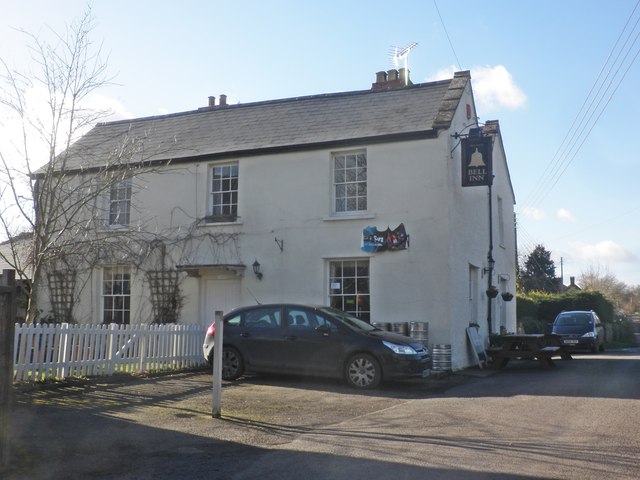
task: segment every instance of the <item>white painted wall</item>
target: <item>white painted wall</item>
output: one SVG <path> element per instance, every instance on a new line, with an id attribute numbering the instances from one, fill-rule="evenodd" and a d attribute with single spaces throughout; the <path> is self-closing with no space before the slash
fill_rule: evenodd
<path id="1" fill-rule="evenodd" d="M 488 246 L 488 187 L 461 187 L 460 148 L 450 134 L 461 131 L 471 121 L 466 118 L 466 103 L 474 104 L 470 87 L 464 96 L 450 132 L 441 132 L 437 139 L 357 146 L 346 150 L 365 150 L 367 155 L 368 213 L 359 217 L 332 216 L 332 150 L 288 153 L 233 159 L 239 163 L 239 221 L 235 224 L 193 226 L 207 214 L 210 163 L 204 162 L 166 168 L 163 174 L 144 175 L 137 178 L 132 223 L 137 228 L 159 234 L 183 233 L 192 227 L 198 233 L 238 233 L 237 241 L 220 246 L 197 241 L 187 249 L 181 247 L 169 252 L 176 264 L 242 263 L 247 267 L 243 274 L 214 270 L 203 276 L 186 278 L 181 287 L 186 301 L 182 313 L 182 322 L 206 324 L 208 303 L 205 297 L 207 283 L 216 278 L 238 282 L 239 305 L 283 301 L 328 304 L 328 260 L 344 258 L 370 258 L 372 321 L 428 321 L 430 344 L 452 344 L 452 364 L 455 370 L 473 363 L 465 336 L 472 308 L 478 310 L 482 336 L 487 337 L 486 314 L 486 276 L 477 279 L 476 306 L 469 303 L 469 268 L 475 266 L 480 274 L 485 266 Z M 515 245 L 513 229 L 513 200 L 504 153 L 500 148 L 494 148 L 494 219 L 497 212 L 497 197 L 502 197 L 505 234 L 503 245 L 497 243 L 497 222 L 494 226 L 494 254 L 497 272 L 509 273 L 508 287 L 515 293 Z M 370 254 L 360 250 L 362 229 L 369 225 L 394 228 L 403 222 L 410 237 L 410 248 L 404 251 Z M 83 320 L 100 321 L 100 273 L 94 272 L 91 292 L 84 295 L 78 309 Z M 132 298 L 133 323 L 146 322 L 151 312 L 141 273 L 137 273 Z M 508 331 L 515 331 L 515 300 L 507 304 L 499 299 L 493 314 L 495 319 L 505 318 Z M 265 276 L 260 281 L 253 275 L 251 264 L 257 259 Z M 285 242 L 282 252 L 274 239 Z"/>

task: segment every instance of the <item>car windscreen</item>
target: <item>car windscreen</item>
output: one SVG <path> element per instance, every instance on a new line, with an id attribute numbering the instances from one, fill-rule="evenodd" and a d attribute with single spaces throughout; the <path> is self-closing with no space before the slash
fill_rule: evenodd
<path id="1" fill-rule="evenodd" d="M 327 313 L 348 328 L 355 331 L 368 333 L 367 332 L 378 330 L 378 329 L 370 324 L 350 314 L 340 310 L 329 307 L 325 307 L 320 309 L 320 311 Z"/>
<path id="2" fill-rule="evenodd" d="M 588 326 L 593 324 L 593 321 L 591 315 L 587 313 L 573 313 L 569 314 L 562 314 L 557 317 L 555 322 L 555 326 Z"/>

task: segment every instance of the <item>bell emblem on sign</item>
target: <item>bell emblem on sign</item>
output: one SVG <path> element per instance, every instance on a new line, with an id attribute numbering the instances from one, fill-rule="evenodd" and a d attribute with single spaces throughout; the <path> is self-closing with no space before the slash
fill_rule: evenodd
<path id="1" fill-rule="evenodd" d="M 475 147 L 475 152 L 471 154 L 471 159 L 469 165 L 469 167 L 482 167 L 486 166 L 485 162 L 484 162 L 482 153 L 478 151 L 478 147 Z"/>

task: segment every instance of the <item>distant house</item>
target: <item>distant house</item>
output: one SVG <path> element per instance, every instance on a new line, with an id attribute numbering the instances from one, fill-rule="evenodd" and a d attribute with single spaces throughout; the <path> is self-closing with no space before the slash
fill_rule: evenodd
<path id="1" fill-rule="evenodd" d="M 14 270 L 18 269 L 14 275 L 18 286 L 17 299 L 16 322 L 21 323 L 25 321 L 28 298 L 27 292 L 30 288 L 32 268 L 31 267 L 31 252 L 33 236 L 32 232 L 24 232 L 10 239 L 0 243 L 0 274 L 5 270 Z"/>
<path id="2" fill-rule="evenodd" d="M 570 280 L 570 284 L 568 285 L 564 285 L 561 283 L 562 286 L 561 290 L 562 292 L 580 290 L 582 289 L 575 283 L 575 277 L 571 275 Z"/>
<path id="3" fill-rule="evenodd" d="M 175 322 L 200 324 L 204 329 L 218 310 L 226 311 L 244 304 L 287 301 L 332 305 L 373 322 L 428 322 L 429 343 L 451 345 L 453 369 L 459 369 L 474 363 L 464 328 L 477 323 L 485 341 L 490 332 L 515 331 L 515 301 L 489 297 L 484 291 L 492 284 L 502 293 L 515 293 L 515 260 L 514 197 L 498 121 L 478 125 L 469 72 L 458 72 L 450 80 L 412 84 L 405 70 L 378 73 L 371 89 L 233 105 L 223 96 L 196 110 L 167 115 L 98 124 L 66 152 L 65 175 L 86 178 L 109 171 L 124 172 L 91 207 L 85 232 L 75 232 L 89 246 L 75 270 L 60 277 L 56 289 L 72 288 L 76 297 L 69 310 L 77 321 L 89 323 L 130 323 Z M 489 265 L 489 199 L 487 186 L 462 187 L 462 142 L 469 134 L 492 139 L 493 168 L 491 232 L 493 265 Z M 85 239 L 91 235 L 103 242 L 93 252 Z"/>

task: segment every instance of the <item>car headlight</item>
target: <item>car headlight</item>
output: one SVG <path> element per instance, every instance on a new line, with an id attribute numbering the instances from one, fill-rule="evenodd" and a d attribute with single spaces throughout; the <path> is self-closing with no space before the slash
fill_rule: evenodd
<path id="1" fill-rule="evenodd" d="M 381 342 L 388 348 L 392 350 L 394 353 L 402 355 L 415 355 L 416 352 L 411 346 L 398 344 L 387 341 Z"/>
<path id="2" fill-rule="evenodd" d="M 595 332 L 588 332 L 581 336 L 584 338 L 592 338 L 596 337 L 596 336 Z"/>

